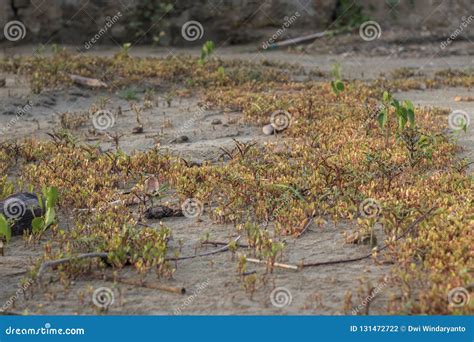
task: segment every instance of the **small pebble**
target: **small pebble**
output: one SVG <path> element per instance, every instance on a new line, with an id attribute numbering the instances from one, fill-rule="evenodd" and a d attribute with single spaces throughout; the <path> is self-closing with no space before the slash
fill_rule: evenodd
<path id="1" fill-rule="evenodd" d="M 178 143 L 183 143 L 189 141 L 189 138 L 187 136 L 183 135 L 184 136 L 180 136 L 176 138 L 173 142 Z"/>
<path id="2" fill-rule="evenodd" d="M 142 125 L 135 127 L 132 129 L 132 134 L 139 134 L 143 133 L 144 130 Z"/>
<path id="3" fill-rule="evenodd" d="M 211 123 L 213 125 L 217 125 L 222 124 L 222 121 L 219 119 L 213 119 Z"/>
<path id="4" fill-rule="evenodd" d="M 262 130 L 265 135 L 272 135 L 274 132 L 274 127 L 270 124 L 263 126 Z"/>

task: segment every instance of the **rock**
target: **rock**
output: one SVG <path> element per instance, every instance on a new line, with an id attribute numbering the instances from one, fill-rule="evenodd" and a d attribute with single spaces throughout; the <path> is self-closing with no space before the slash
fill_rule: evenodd
<path id="1" fill-rule="evenodd" d="M 181 136 L 180 136 L 173 140 L 173 142 L 178 143 L 183 143 L 189 141 L 189 138 L 187 136 L 183 135 Z"/>
<path id="2" fill-rule="evenodd" d="M 263 126 L 262 130 L 265 135 L 270 135 L 274 134 L 274 127 L 270 124 Z"/>
<path id="3" fill-rule="evenodd" d="M 222 124 L 222 121 L 219 119 L 213 119 L 211 123 L 213 125 L 217 125 Z"/>
<path id="4" fill-rule="evenodd" d="M 32 231 L 31 223 L 34 218 L 44 215 L 37 196 L 32 193 L 17 193 L 6 198 L 2 201 L 0 201 L 0 212 L 6 219 L 13 222 L 12 231 L 12 236 L 22 235 L 24 231 Z"/>
<path id="5" fill-rule="evenodd" d="M 132 134 L 140 134 L 144 132 L 143 126 L 141 125 L 139 126 L 137 126 L 132 129 Z"/>
<path id="6" fill-rule="evenodd" d="M 145 217 L 148 219 L 159 219 L 167 217 L 179 216 L 183 216 L 182 210 L 180 209 L 176 209 L 162 205 L 161 205 L 149 208 L 145 211 Z"/>

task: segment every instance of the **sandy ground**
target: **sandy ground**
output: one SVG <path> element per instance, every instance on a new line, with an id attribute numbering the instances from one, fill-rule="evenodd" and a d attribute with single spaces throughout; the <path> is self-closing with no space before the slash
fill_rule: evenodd
<path id="1" fill-rule="evenodd" d="M 13 311 L 39 314 L 93 314 L 99 312 L 90 299 L 93 289 L 106 286 L 112 289 L 115 299 L 108 312 L 114 314 L 208 314 L 343 314 L 344 298 L 347 291 L 353 291 L 352 303 L 355 308 L 364 298 L 358 298 L 356 292 L 368 282 L 383 289 L 370 305 L 370 314 L 385 314 L 388 297 L 396 294 L 391 285 L 384 282 L 384 277 L 390 274 L 391 264 L 378 265 L 369 260 L 346 264 L 316 267 L 298 271 L 278 269 L 267 275 L 264 266 L 250 264 L 249 271 L 256 271 L 258 278 L 257 289 L 252 297 L 246 292 L 236 270 L 236 261 L 229 252 L 178 262 L 176 272 L 172 280 L 158 279 L 151 273 L 146 283 L 185 287 L 188 294 L 182 295 L 102 280 L 101 270 L 90 276 L 76 279 L 66 288 L 57 282 L 53 271 L 48 274 L 49 283 L 40 288 L 35 285 L 30 286 L 27 302 L 21 294 Z M 147 150 L 156 146 L 192 160 L 215 160 L 221 153 L 219 148 L 233 146 L 233 139 L 262 142 L 279 138 L 263 136 L 261 128 L 244 124 L 241 113 L 233 112 L 200 111 L 195 97 L 175 97 L 169 108 L 165 103 L 165 90 L 156 85 L 158 107 L 142 112 L 142 120 L 145 130 L 143 134 L 132 134 L 132 128 L 136 125 L 135 116 L 127 102 L 115 94 L 75 88 L 29 97 L 25 80 L 12 75 L 0 75 L 7 78 L 7 86 L 0 89 L 0 126 L 6 126 L 15 116 L 16 107 L 25 105 L 28 96 L 34 105 L 22 118 L 8 129 L 8 139 L 32 136 L 42 139 L 47 138 L 46 132 L 59 128 L 59 114 L 64 112 L 79 113 L 86 110 L 101 97 L 110 98 L 109 109 L 115 111 L 120 105 L 123 114 L 117 117 L 111 131 L 123 134 L 119 146 L 127 152 Z M 463 69 L 474 66 L 472 56 L 462 56 L 423 58 L 400 58 L 297 54 L 279 51 L 262 54 L 233 48 L 217 50 L 223 58 L 235 57 L 250 60 L 270 59 L 300 64 L 309 70 L 316 67 L 327 72 L 335 61 L 341 62 L 345 78 L 372 78 L 401 67 L 423 67 L 430 72 L 450 67 Z M 362 255 L 368 252 L 371 247 L 344 244 L 343 233 L 351 231 L 354 223 L 344 222 L 335 225 L 328 222 L 320 226 L 313 225 L 305 235 L 298 239 L 286 238 L 285 262 L 292 264 L 323 261 Z M 42 246 L 26 246 L 21 237 L 14 237 L 5 250 L 5 256 L 0 257 L 0 303 L 6 303 L 17 291 L 20 281 L 42 251 Z M 208 232 L 212 240 L 227 241 L 235 231 L 232 226 L 215 224 L 204 215 L 203 222 L 185 218 L 168 218 L 163 221 L 173 230 L 172 246 L 177 246 L 177 240 L 185 242 L 180 255 L 189 255 L 218 248 L 214 246 L 200 246 L 199 242 Z M 474 102 L 454 102 L 454 96 L 474 96 L 472 89 L 446 89 L 404 92 L 396 95 L 424 106 L 436 106 L 467 111 L 473 120 Z M 99 143 L 103 150 L 115 149 L 108 136 L 92 133 L 92 122 L 87 121 L 76 132 L 83 140 L 93 144 Z M 285 287 L 291 294 L 291 303 L 280 308 L 271 303 L 271 294 L 275 287 Z M 464 149 L 463 155 L 472 160 L 473 134 L 471 125 L 467 134 L 460 134 L 458 138 Z M 169 53 L 165 50 L 138 48 L 132 52 L 137 55 L 161 55 Z M 126 269 L 120 274 L 127 279 L 137 278 L 131 269 Z M 185 134 L 190 140 L 180 143 L 171 140 Z M 137 92 L 142 98 L 145 85 Z M 183 52 L 175 49 L 172 53 Z M 110 269 L 104 273 L 110 275 Z"/>

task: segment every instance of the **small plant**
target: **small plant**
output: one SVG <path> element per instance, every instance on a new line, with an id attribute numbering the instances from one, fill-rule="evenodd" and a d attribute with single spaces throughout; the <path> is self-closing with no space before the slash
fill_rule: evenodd
<path id="1" fill-rule="evenodd" d="M 129 87 L 119 92 L 119 97 L 125 100 L 130 101 L 137 101 L 139 100 L 138 96 L 138 92 L 136 88 L 132 87 Z"/>
<path id="2" fill-rule="evenodd" d="M 333 92 L 337 95 L 345 89 L 344 83 L 341 81 L 342 77 L 341 67 L 340 63 L 334 63 L 332 66 L 331 74 L 333 78 L 333 81 L 331 81 L 331 85 Z"/>
<path id="3" fill-rule="evenodd" d="M 0 240 L 4 239 L 8 243 L 11 237 L 11 228 L 7 219 L 1 214 L 0 215 Z"/>
<path id="4" fill-rule="evenodd" d="M 206 41 L 203 45 L 201 49 L 201 55 L 198 61 L 198 63 L 200 66 L 204 65 L 207 58 L 209 58 L 214 51 L 215 49 L 215 45 L 213 41 Z"/>
<path id="5" fill-rule="evenodd" d="M 49 226 L 55 222 L 56 218 L 55 206 L 58 200 L 58 192 L 57 188 L 53 187 L 43 187 L 42 192 L 44 199 L 44 203 L 40 199 L 39 203 L 43 210 L 44 215 L 33 219 L 32 224 L 33 233 L 39 234 L 46 230 Z"/>
<path id="6" fill-rule="evenodd" d="M 390 107 L 392 107 L 396 116 L 398 125 L 398 131 L 402 131 L 405 127 L 408 122 L 411 128 L 415 128 L 415 118 L 414 107 L 411 101 L 406 100 L 406 101 L 401 102 L 394 98 L 393 98 L 391 94 L 386 91 L 383 94 L 382 104 L 383 103 L 381 110 L 379 111 L 378 120 L 381 129 L 384 129 L 385 125 L 387 124 L 389 111 Z"/>

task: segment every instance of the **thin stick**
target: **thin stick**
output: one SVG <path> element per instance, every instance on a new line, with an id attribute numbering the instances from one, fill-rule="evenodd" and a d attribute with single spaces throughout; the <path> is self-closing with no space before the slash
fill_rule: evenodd
<path id="1" fill-rule="evenodd" d="M 82 254 L 72 257 L 59 259 L 55 260 L 47 261 L 41 264 L 37 274 L 37 279 L 41 280 L 41 278 L 46 268 L 51 267 L 55 267 L 59 265 L 69 263 L 73 261 L 78 260 L 90 258 L 99 258 L 104 259 L 108 257 L 108 253 L 102 252 L 98 253 L 88 253 Z"/>
<path id="2" fill-rule="evenodd" d="M 175 261 L 191 259 L 198 257 L 200 257 L 212 255 L 224 252 L 228 250 L 230 246 L 231 243 L 228 243 L 228 244 L 220 248 L 213 251 L 207 252 L 204 253 L 191 256 L 180 257 L 174 258 L 169 258 L 165 260 L 169 261 Z M 237 237 L 237 238 L 232 241 L 236 243 L 240 238 L 240 236 Z"/>
<path id="3" fill-rule="evenodd" d="M 308 220 L 307 222 L 301 231 L 297 234 L 296 238 L 297 238 L 304 234 L 311 225 L 313 222 L 314 218 L 316 214 L 316 211 L 313 211 L 312 215 L 306 219 Z"/>
<path id="4" fill-rule="evenodd" d="M 272 49 L 282 47 L 293 45 L 305 42 L 308 42 L 325 36 L 344 32 L 345 31 L 349 31 L 352 29 L 350 28 L 342 28 L 344 29 L 336 30 L 332 30 L 320 32 L 315 33 L 307 35 L 289 39 L 271 44 L 268 48 L 268 49 Z M 262 50 L 264 49 L 259 49 Z"/>
<path id="5" fill-rule="evenodd" d="M 51 267 L 56 267 L 56 266 L 72 262 L 72 261 L 77 260 L 91 258 L 95 258 L 108 259 L 108 253 L 104 252 L 98 253 L 90 253 L 80 254 L 76 256 L 49 261 L 42 263 L 38 271 L 37 275 L 37 279 L 41 280 L 41 278 L 46 268 Z M 199 254 L 194 255 L 175 258 L 166 258 L 165 261 L 176 261 L 196 258 L 205 256 L 212 255 L 227 251 L 230 246 L 230 242 L 226 245 L 216 250 Z M 232 242 L 237 242 L 241 237 L 239 236 Z"/>
<path id="6" fill-rule="evenodd" d="M 227 242 L 213 241 L 204 241 L 200 243 L 204 245 L 206 245 L 207 244 L 216 246 L 221 245 L 228 245 L 228 243 Z M 238 247 L 245 248 L 249 248 L 249 245 L 243 244 L 237 244 Z"/>
<path id="7" fill-rule="evenodd" d="M 276 262 L 272 264 L 274 265 L 273 266 L 281 268 L 286 269 L 298 270 L 299 268 L 298 266 L 294 265 L 285 264 Z M 246 261 L 259 264 L 267 264 L 267 261 L 258 259 L 250 258 L 246 258 Z"/>
<path id="8" fill-rule="evenodd" d="M 369 254 L 358 257 L 328 261 L 311 263 L 302 264 L 301 267 L 314 267 L 318 266 L 329 265 L 359 261 L 372 257 L 372 253 Z M 417 225 L 428 217 L 429 214 L 437 208 L 433 207 L 426 212 L 426 213 L 422 215 L 412 223 L 404 233 L 397 237 L 394 241 L 397 241 L 404 237 L 414 229 Z M 389 247 L 386 243 L 378 250 L 379 252 Z"/>
<path id="9" fill-rule="evenodd" d="M 118 282 L 123 284 L 142 287 L 151 289 L 160 290 L 173 293 L 180 294 L 185 294 L 187 290 L 183 287 L 176 287 L 164 285 L 154 284 L 140 283 L 139 281 L 135 281 L 128 279 L 114 279 L 113 277 L 107 276 L 106 279 L 108 281 Z"/>

